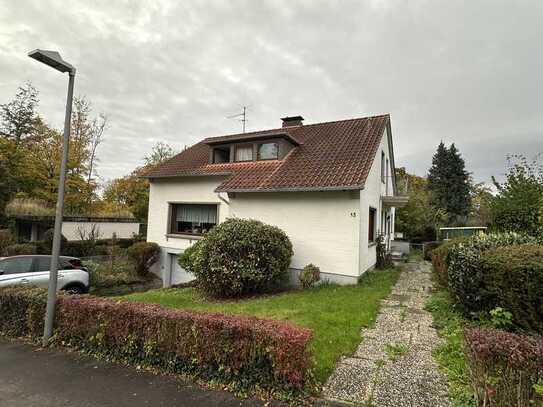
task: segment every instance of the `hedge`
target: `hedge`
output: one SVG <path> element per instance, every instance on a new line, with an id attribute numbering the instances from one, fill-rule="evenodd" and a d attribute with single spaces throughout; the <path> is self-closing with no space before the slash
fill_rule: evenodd
<path id="1" fill-rule="evenodd" d="M 488 310 L 499 306 L 512 313 L 514 324 L 525 330 L 543 333 L 543 245 L 518 245 L 489 250 L 482 254 L 480 261 Z"/>
<path id="2" fill-rule="evenodd" d="M 442 287 L 447 288 L 448 286 L 447 259 L 448 254 L 450 249 L 456 245 L 467 240 L 465 237 L 461 237 L 444 242 L 440 246 L 436 248 L 431 251 L 431 259 L 435 275 L 439 283 Z"/>
<path id="3" fill-rule="evenodd" d="M 0 253 L 0 257 L 5 256 L 30 255 L 39 253 L 38 247 L 34 244 L 30 243 L 19 243 L 17 244 L 13 244 L 5 247 L 2 253 Z"/>
<path id="4" fill-rule="evenodd" d="M 480 259 L 483 252 L 490 249 L 518 244 L 533 243 L 537 243 L 537 239 L 529 236 L 512 233 L 477 235 L 461 241 L 448 248 L 445 261 L 447 268 L 447 275 L 448 288 L 454 300 L 466 314 L 477 313 L 489 308 L 488 301 L 486 297 L 484 278 L 481 269 Z"/>
<path id="5" fill-rule="evenodd" d="M 127 302 L 89 296 L 61 296 L 58 301 L 56 319 L 55 340 L 59 343 L 113 359 L 160 369 L 167 372 L 188 374 L 204 379 L 231 383 L 244 388 L 261 388 L 287 391 L 303 389 L 311 380 L 310 330 L 294 326 L 289 323 L 246 316 L 229 316 L 221 314 L 163 308 L 157 305 Z M 37 289 L 30 291 L 20 288 L 0 289 L 0 331 L 12 335 L 37 337 L 42 331 L 45 302 L 45 291 Z"/>
<path id="6" fill-rule="evenodd" d="M 17 337 L 28 336 L 36 338 L 43 333 L 43 323 L 45 315 L 45 309 L 47 294 L 45 289 L 29 287 L 15 287 L 0 287 L 0 333 L 13 337 Z"/>
<path id="7" fill-rule="evenodd" d="M 65 256 L 80 257 L 85 257 L 101 255 L 107 255 L 112 245 L 125 249 L 133 245 L 137 240 L 130 238 L 124 238 L 113 241 L 112 239 L 98 239 L 94 241 L 63 241 L 61 251 L 61 255 Z M 4 245 L 2 248 L 2 236 L 0 236 L 0 256 L 26 255 L 37 254 L 51 254 L 51 242 L 43 241 Z"/>
<path id="8" fill-rule="evenodd" d="M 476 394 L 477 406 L 520 406 L 543 405 L 543 394 L 536 392 L 535 387 L 543 376 L 543 337 L 517 334 L 489 328 L 474 328 L 464 331 L 466 353 L 470 361 L 472 383 Z"/>

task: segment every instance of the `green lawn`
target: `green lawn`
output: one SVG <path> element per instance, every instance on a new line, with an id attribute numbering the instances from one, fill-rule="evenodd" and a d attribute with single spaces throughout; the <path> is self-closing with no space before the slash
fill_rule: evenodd
<path id="1" fill-rule="evenodd" d="M 373 323 L 378 312 L 380 300 L 388 295 L 400 272 L 397 268 L 388 270 L 367 273 L 358 285 L 342 286 L 328 284 L 315 288 L 235 301 L 211 301 L 202 297 L 195 288 L 175 289 L 163 289 L 127 295 L 121 299 L 159 304 L 166 307 L 211 311 L 233 314 L 248 314 L 260 317 L 291 321 L 298 325 L 311 328 L 314 333 L 312 348 L 315 359 L 316 377 L 322 383 L 331 373 L 339 356 L 354 352 L 361 340 L 360 329 Z"/>
<path id="2" fill-rule="evenodd" d="M 456 311 L 447 291 L 442 289 L 433 293 L 426 305 L 426 309 L 432 313 L 434 325 L 443 341 L 433 352 L 434 357 L 447 377 L 449 386 L 449 395 L 453 406 L 471 407 L 476 405 L 472 388 L 470 381 L 468 361 L 464 352 L 464 346 L 463 331 L 468 322 Z"/>

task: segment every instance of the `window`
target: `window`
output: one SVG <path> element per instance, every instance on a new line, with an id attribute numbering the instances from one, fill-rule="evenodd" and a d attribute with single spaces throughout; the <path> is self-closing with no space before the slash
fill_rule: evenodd
<path id="1" fill-rule="evenodd" d="M 32 257 L 23 257 L 21 258 L 11 259 L 7 259 L 0 262 L 0 274 L 6 274 L 4 275 L 12 274 L 27 273 L 32 271 L 32 267 L 33 259 Z"/>
<path id="2" fill-rule="evenodd" d="M 386 193 L 388 196 L 388 187 L 389 169 L 389 161 L 387 157 L 386 161 L 385 174 Z"/>
<path id="3" fill-rule="evenodd" d="M 369 243 L 375 242 L 376 238 L 376 233 L 375 229 L 376 223 L 376 209 L 371 207 L 369 209 L 368 236 L 368 239 Z"/>
<path id="4" fill-rule="evenodd" d="M 224 147 L 222 148 L 215 148 L 213 151 L 213 163 L 226 163 L 230 161 L 230 147 Z"/>
<path id="5" fill-rule="evenodd" d="M 264 143 L 259 145 L 258 150 L 258 160 L 265 160 L 278 159 L 279 151 L 279 147 L 277 143 Z"/>
<path id="6" fill-rule="evenodd" d="M 38 257 L 37 260 L 37 270 L 35 271 L 50 271 L 51 258 L 50 256 L 47 256 L 43 257 Z"/>
<path id="7" fill-rule="evenodd" d="M 384 184 L 385 182 L 385 169 L 386 171 L 385 162 L 385 155 L 384 151 L 382 151 L 381 158 L 381 179 Z"/>
<path id="8" fill-rule="evenodd" d="M 217 205 L 211 204 L 171 204 L 171 228 L 170 233 L 179 234 L 187 234 L 202 235 L 208 231 L 217 224 Z"/>
<path id="9" fill-rule="evenodd" d="M 237 146 L 235 150 L 235 161 L 239 162 L 242 161 L 252 161 L 253 159 L 253 149 L 252 145 L 249 145 L 245 146 Z"/>

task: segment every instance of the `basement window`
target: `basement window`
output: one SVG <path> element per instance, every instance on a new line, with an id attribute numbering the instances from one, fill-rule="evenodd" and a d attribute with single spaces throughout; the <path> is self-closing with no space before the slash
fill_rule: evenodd
<path id="1" fill-rule="evenodd" d="M 175 234 L 180 234 L 203 235 L 217 224 L 218 212 L 218 206 L 214 204 L 171 204 L 171 222 L 170 233 Z"/>

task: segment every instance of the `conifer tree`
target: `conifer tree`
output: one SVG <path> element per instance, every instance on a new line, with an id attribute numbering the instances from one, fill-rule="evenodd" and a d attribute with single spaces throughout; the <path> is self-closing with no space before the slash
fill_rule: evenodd
<path id="1" fill-rule="evenodd" d="M 465 169 L 465 163 L 454 143 L 448 148 L 441 142 L 438 147 L 432 161 L 432 166 L 429 171 L 428 178 L 428 187 L 431 194 L 431 202 L 434 207 L 443 209 L 448 213 L 449 224 L 465 224 L 470 208 L 470 181 L 469 174 Z"/>

